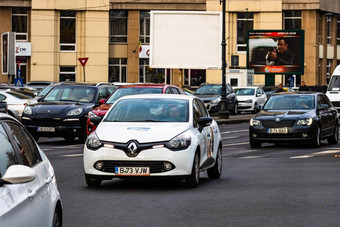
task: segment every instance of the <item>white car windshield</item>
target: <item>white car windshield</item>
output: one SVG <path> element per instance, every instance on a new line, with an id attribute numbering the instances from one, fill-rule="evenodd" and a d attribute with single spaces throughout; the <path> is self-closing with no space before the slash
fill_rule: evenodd
<path id="1" fill-rule="evenodd" d="M 236 95 L 240 95 L 243 96 L 241 95 L 249 96 L 253 96 L 255 93 L 255 89 L 251 88 L 240 88 L 238 89 L 234 89 Z"/>
<path id="2" fill-rule="evenodd" d="M 314 96 L 308 95 L 279 95 L 277 96 L 271 96 L 271 97 L 266 104 L 263 109 L 266 110 L 294 110 L 313 109 L 314 107 Z"/>
<path id="3" fill-rule="evenodd" d="M 110 111 L 104 121 L 107 122 L 188 122 L 189 118 L 189 104 L 187 100 L 177 99 L 163 99 L 150 98 L 146 99 L 132 99 L 120 100 Z"/>

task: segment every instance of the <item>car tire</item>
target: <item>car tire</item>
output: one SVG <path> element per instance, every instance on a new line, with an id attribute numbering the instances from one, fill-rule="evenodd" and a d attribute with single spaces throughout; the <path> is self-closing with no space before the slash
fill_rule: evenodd
<path id="1" fill-rule="evenodd" d="M 258 111 L 257 103 L 255 103 L 254 108 L 252 112 L 254 114 L 256 114 Z"/>
<path id="2" fill-rule="evenodd" d="M 102 181 L 102 180 L 94 178 L 86 174 L 85 175 L 86 185 L 87 183 L 88 187 L 99 187 L 101 185 Z"/>
<path id="3" fill-rule="evenodd" d="M 314 136 L 313 137 L 311 144 L 311 145 L 313 148 L 317 148 L 320 147 L 321 143 L 321 136 L 320 138 L 321 130 L 319 125 Z"/>
<path id="4" fill-rule="evenodd" d="M 253 148 L 260 148 L 262 144 L 263 143 L 255 140 L 250 140 L 250 147 Z"/>
<path id="5" fill-rule="evenodd" d="M 62 225 L 62 220 L 61 213 L 58 207 L 57 206 L 54 212 L 52 224 L 52 227 L 61 227 Z"/>
<path id="6" fill-rule="evenodd" d="M 238 104 L 239 103 L 235 102 L 233 110 L 230 112 L 234 115 L 237 115 L 238 113 Z"/>
<path id="7" fill-rule="evenodd" d="M 185 183 L 187 187 L 193 188 L 198 186 L 199 182 L 200 173 L 199 168 L 199 157 L 198 152 L 196 152 L 194 157 L 192 169 L 191 175 L 186 179 Z"/>
<path id="8" fill-rule="evenodd" d="M 211 168 L 207 170 L 208 177 L 211 179 L 219 179 L 221 175 L 222 171 L 222 149 L 220 146 L 217 151 L 215 165 Z"/>
<path id="9" fill-rule="evenodd" d="M 338 143 L 339 133 L 339 129 L 338 124 L 336 121 L 336 126 L 334 130 L 334 133 L 327 139 L 329 144 L 336 144 Z"/>

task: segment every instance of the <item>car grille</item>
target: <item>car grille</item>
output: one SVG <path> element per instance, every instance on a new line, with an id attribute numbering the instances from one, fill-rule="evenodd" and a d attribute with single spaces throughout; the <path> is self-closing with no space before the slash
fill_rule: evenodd
<path id="1" fill-rule="evenodd" d="M 204 103 L 209 103 L 211 101 L 209 100 L 203 100 Z"/>
<path id="2" fill-rule="evenodd" d="M 46 118 L 42 118 L 40 119 L 32 119 L 32 122 L 31 120 L 30 124 L 38 126 L 76 126 L 80 125 L 80 121 L 62 121 L 65 119 L 60 119 Z"/>
<path id="3" fill-rule="evenodd" d="M 149 167 L 150 169 L 150 173 L 159 173 L 168 171 L 164 169 L 164 161 L 100 161 L 103 162 L 103 167 L 100 171 L 112 173 L 116 172 L 115 171 L 115 167 Z M 173 169 L 176 167 L 171 163 L 173 168 L 171 169 Z"/>
<path id="4" fill-rule="evenodd" d="M 286 139 L 293 138 L 302 138 L 306 139 L 310 138 L 310 136 L 308 133 L 307 137 L 303 137 L 302 134 L 303 133 L 291 133 L 289 134 L 257 134 L 257 138 L 275 139 L 284 139 L 288 138 Z"/>
<path id="5" fill-rule="evenodd" d="M 277 128 L 286 127 L 290 127 L 294 126 L 295 120 L 283 120 L 279 122 L 277 122 L 273 120 L 264 120 L 263 119 L 262 124 L 265 128 Z"/>

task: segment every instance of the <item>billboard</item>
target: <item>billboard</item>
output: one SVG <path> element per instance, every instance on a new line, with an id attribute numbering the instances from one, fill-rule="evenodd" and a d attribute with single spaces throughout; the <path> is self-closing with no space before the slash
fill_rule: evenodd
<path id="1" fill-rule="evenodd" d="M 247 33 L 247 69 L 254 69 L 254 74 L 291 74 L 300 75 L 304 74 L 304 30 L 249 30 Z"/>
<path id="2" fill-rule="evenodd" d="M 221 55 L 222 57 L 222 14 L 219 12 L 197 11 L 151 11 L 150 24 L 150 59 L 149 66 L 152 68 L 165 68 L 188 69 L 220 69 L 222 65 Z"/>

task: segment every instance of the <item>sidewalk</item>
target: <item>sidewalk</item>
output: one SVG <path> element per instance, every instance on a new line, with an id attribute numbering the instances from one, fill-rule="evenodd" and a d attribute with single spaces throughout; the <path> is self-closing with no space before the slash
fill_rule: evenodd
<path id="1" fill-rule="evenodd" d="M 251 117 L 253 116 L 253 114 L 247 113 L 242 113 L 240 114 L 234 115 L 230 114 L 229 117 L 229 119 L 220 119 L 218 115 L 215 115 L 211 116 L 217 123 L 217 124 L 221 125 L 226 124 L 235 124 L 249 122 Z"/>

